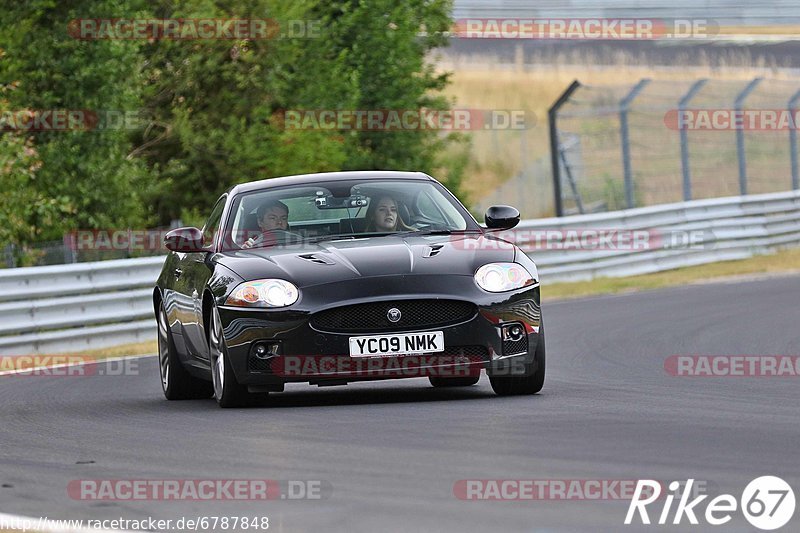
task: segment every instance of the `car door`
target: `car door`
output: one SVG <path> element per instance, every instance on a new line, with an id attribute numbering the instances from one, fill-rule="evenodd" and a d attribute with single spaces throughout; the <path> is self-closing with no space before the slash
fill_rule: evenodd
<path id="1" fill-rule="evenodd" d="M 203 291 L 213 272 L 214 265 L 209 259 L 213 252 L 186 253 L 181 265 L 188 290 L 187 294 L 191 307 L 191 320 L 184 324 L 187 348 L 191 358 L 196 359 L 201 366 L 207 366 L 208 360 L 208 347 L 203 325 L 202 308 Z M 212 249 L 215 244 L 215 237 L 219 231 L 224 210 L 228 195 L 223 195 L 216 203 L 206 223 L 202 229 L 204 249 Z"/>

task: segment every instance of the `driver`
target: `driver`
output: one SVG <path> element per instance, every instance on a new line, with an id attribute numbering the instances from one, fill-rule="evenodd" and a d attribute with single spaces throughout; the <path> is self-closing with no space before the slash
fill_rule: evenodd
<path id="1" fill-rule="evenodd" d="M 277 200 L 271 200 L 261 205 L 256 212 L 257 221 L 261 234 L 247 240 L 242 246 L 244 248 L 251 248 L 255 242 L 261 240 L 268 242 L 274 240 L 273 231 L 276 230 L 288 231 L 288 221 L 289 209 L 285 204 Z"/>

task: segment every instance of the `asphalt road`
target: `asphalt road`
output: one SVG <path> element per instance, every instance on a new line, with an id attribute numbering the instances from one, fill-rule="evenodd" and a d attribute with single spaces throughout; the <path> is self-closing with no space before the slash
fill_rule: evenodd
<path id="1" fill-rule="evenodd" d="M 691 378 L 670 376 L 664 369 L 664 359 L 673 354 L 800 354 L 800 277 L 686 287 L 651 292 L 551 303 L 543 302 L 548 335 L 548 378 L 542 393 L 533 397 L 495 398 L 485 377 L 476 386 L 463 390 L 433 390 L 424 378 L 321 389 L 298 385 L 275 397 L 272 408 L 220 410 L 213 401 L 166 402 L 161 394 L 155 358 L 138 360 L 138 375 L 69 377 L 13 376 L 0 378 L 2 417 L 0 440 L 0 512 L 63 518 L 171 518 L 228 515 L 269 516 L 274 531 L 614 531 L 658 528 L 622 527 L 628 501 L 465 501 L 454 497 L 453 484 L 460 479 L 617 479 L 704 480 L 710 492 L 740 494 L 750 479 L 767 474 L 780 475 L 798 491 L 800 484 L 797 448 L 800 437 L 800 378 Z M 68 482 L 79 479 L 179 479 L 183 478 L 321 480 L 330 488 L 321 500 L 250 502 L 224 501 L 172 501 L 101 502 L 74 500 L 67 493 Z M 752 531 L 740 513 L 721 531 Z M 800 513 L 792 521 L 796 531 Z"/>

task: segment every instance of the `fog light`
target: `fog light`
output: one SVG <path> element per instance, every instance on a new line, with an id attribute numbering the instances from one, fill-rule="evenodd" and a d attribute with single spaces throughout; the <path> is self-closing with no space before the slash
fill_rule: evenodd
<path id="1" fill-rule="evenodd" d="M 252 352 L 255 357 L 259 359 L 267 359 L 274 356 L 278 355 L 279 344 L 275 343 L 270 343 L 258 342 L 252 347 Z"/>
<path id="2" fill-rule="evenodd" d="M 510 324 L 503 327 L 503 340 L 512 341 L 518 341 L 522 339 L 524 335 L 525 331 L 522 325 L 516 323 Z"/>

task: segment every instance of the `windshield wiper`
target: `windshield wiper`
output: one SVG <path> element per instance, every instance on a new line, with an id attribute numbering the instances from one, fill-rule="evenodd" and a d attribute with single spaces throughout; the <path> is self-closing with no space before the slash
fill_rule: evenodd
<path id="1" fill-rule="evenodd" d="M 423 235 L 449 235 L 453 233 L 453 230 L 445 229 L 423 229 L 421 230 L 413 231 L 408 233 L 414 234 Z"/>
<path id="2" fill-rule="evenodd" d="M 324 235 L 307 238 L 302 242 L 306 243 L 316 243 L 329 240 L 351 240 L 356 238 L 356 235 L 348 234 L 336 234 L 332 235 Z"/>
<path id="3" fill-rule="evenodd" d="M 304 241 L 306 243 L 316 243 L 333 240 L 352 240 L 373 237 L 378 237 L 388 235 L 394 235 L 398 232 L 368 232 L 370 233 L 348 234 L 338 234 L 318 236 L 309 238 Z"/>
<path id="4" fill-rule="evenodd" d="M 446 235 L 468 233 L 477 233 L 477 230 L 458 230 L 446 229 L 442 228 L 440 229 L 428 229 L 412 230 L 400 233 L 404 236 L 411 235 L 421 235 L 425 236 L 430 235 Z"/>
<path id="5" fill-rule="evenodd" d="M 353 234 L 340 234 L 317 236 L 306 239 L 303 243 L 317 243 L 325 241 L 338 240 L 351 240 L 375 237 L 392 236 L 398 236 L 402 237 L 418 235 L 422 236 L 433 235 L 449 235 L 455 233 L 459 234 L 464 233 L 480 233 L 480 230 L 461 230 L 439 229 L 422 229 L 418 230 L 381 232 L 372 232 Z"/>

